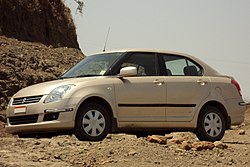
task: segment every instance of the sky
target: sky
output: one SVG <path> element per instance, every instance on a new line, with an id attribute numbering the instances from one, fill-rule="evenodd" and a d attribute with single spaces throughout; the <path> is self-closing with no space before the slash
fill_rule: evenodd
<path id="1" fill-rule="evenodd" d="M 244 100 L 250 100 L 250 0 L 160 0 L 107 0 L 103 1 L 97 0 L 84 0 L 85 5 L 83 9 L 83 14 L 76 14 L 76 10 L 77 4 L 70 0 L 66 0 L 66 4 L 70 7 L 77 30 L 78 41 L 82 51 L 86 56 L 103 50 L 109 27 L 110 29 L 106 50 L 128 49 L 135 48 L 155 49 L 176 51 L 190 54 L 201 59 L 214 68 L 222 74 L 233 76 L 241 86 Z"/>

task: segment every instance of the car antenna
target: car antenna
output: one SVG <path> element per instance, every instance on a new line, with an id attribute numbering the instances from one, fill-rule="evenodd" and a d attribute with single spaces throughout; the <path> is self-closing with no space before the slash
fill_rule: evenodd
<path id="1" fill-rule="evenodd" d="M 103 52 L 107 51 L 106 50 L 106 47 L 107 43 L 110 30 L 110 26 L 107 33 L 106 40 L 104 46 Z"/>

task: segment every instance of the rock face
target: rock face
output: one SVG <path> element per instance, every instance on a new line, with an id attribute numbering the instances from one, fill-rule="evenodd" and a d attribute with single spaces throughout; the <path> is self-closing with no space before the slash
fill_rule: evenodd
<path id="1" fill-rule="evenodd" d="M 13 39 L 0 36 L 0 110 L 4 110 L 11 96 L 19 90 L 24 87 L 37 83 L 41 82 L 55 79 L 59 76 L 66 70 L 81 60 L 84 56 L 80 51 L 76 49 L 63 47 L 64 48 L 57 48 L 47 47 L 41 44 L 20 41 Z"/>
<path id="2" fill-rule="evenodd" d="M 78 44 L 75 27 L 70 13 L 70 9 L 65 6 L 62 0 L 5 0 L 0 0 L 0 34 L 8 37 L 12 37 L 20 40 L 36 42 L 40 42 L 46 45 L 51 45 L 55 47 L 67 47 L 80 49 Z"/>
<path id="3" fill-rule="evenodd" d="M 238 134 L 241 135 L 245 135 L 245 130 L 241 129 L 242 130 L 239 130 Z"/>
<path id="4" fill-rule="evenodd" d="M 146 140 L 149 142 L 154 143 L 156 143 L 168 146 L 177 146 L 183 150 L 187 151 L 190 150 L 197 151 L 208 150 L 212 150 L 215 148 L 221 149 L 225 149 L 229 147 L 224 143 L 221 141 L 212 142 L 206 141 L 199 141 L 194 134 L 190 132 L 186 133 L 180 132 L 173 132 L 175 133 L 167 134 L 164 136 L 157 135 L 153 135 L 147 136 Z"/>
<path id="5" fill-rule="evenodd" d="M 148 136 L 146 140 L 152 143 L 166 144 L 167 142 L 167 137 L 163 136 L 155 135 L 151 135 L 153 136 Z"/>
<path id="6" fill-rule="evenodd" d="M 194 142 L 192 145 L 192 148 L 195 148 L 197 151 L 206 150 L 208 149 L 211 150 L 215 147 L 214 143 L 206 141 L 202 141 L 198 142 Z"/>
<path id="7" fill-rule="evenodd" d="M 190 150 L 192 147 L 191 142 L 185 141 L 182 142 L 180 147 L 185 150 Z"/>

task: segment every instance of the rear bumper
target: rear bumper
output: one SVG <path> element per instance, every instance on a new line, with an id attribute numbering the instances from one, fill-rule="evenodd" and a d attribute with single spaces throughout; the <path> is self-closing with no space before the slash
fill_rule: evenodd
<path id="1" fill-rule="evenodd" d="M 238 125 L 244 122 L 245 112 L 247 108 L 248 107 L 246 107 L 248 103 L 244 102 L 241 98 L 233 98 L 235 99 L 230 99 L 226 100 L 226 101 L 229 111 L 228 113 L 231 119 L 231 125 Z"/>
<path id="2" fill-rule="evenodd" d="M 239 105 L 242 106 L 249 106 L 250 104 L 250 102 L 239 102 Z"/>

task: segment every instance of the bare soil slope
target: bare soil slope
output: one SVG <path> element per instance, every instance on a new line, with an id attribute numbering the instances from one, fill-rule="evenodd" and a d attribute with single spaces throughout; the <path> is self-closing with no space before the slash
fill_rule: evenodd
<path id="1" fill-rule="evenodd" d="M 64 1 L 60 0 L 0 0 L 0 35 L 4 35 L 8 37 L 12 37 L 20 40 L 36 42 L 40 42 L 46 45 L 51 45 L 55 47 L 67 47 L 80 49 L 78 44 L 75 27 L 69 8 L 64 5 Z"/>
<path id="2" fill-rule="evenodd" d="M 7 38 L 3 36 L 0 36 L 0 111 L 4 110 L 11 96 L 17 92 L 17 91 L 26 86 L 41 82 L 55 79 L 59 76 L 66 70 L 76 63 L 80 61 L 84 57 L 81 51 L 77 49 L 63 47 L 59 48 L 48 47 L 42 44 L 38 43 L 25 42 L 10 38 Z"/>
<path id="3" fill-rule="evenodd" d="M 246 113 L 245 123 L 241 126 L 235 127 L 227 131 L 222 141 L 229 148 L 216 148 L 199 151 L 195 149 L 185 150 L 181 148 L 181 144 L 176 144 L 167 139 L 167 144 L 150 143 L 143 137 L 138 138 L 134 135 L 124 134 L 110 134 L 107 138 L 100 142 L 80 142 L 73 136 L 64 135 L 47 138 L 36 139 L 32 138 L 22 139 L 4 133 L 3 123 L 0 124 L 1 128 L 0 133 L 2 137 L 0 137 L 0 166 L 10 167 L 23 166 L 52 166 L 56 167 L 65 166 L 105 166 L 109 167 L 132 166 L 177 166 L 215 166 L 219 167 L 228 166 L 250 166 L 250 109 Z M 190 142 L 198 141 L 193 133 L 185 132 L 181 133 L 172 133 L 173 139 L 184 138 Z M 245 134 L 239 135 L 240 130 L 244 130 Z"/>

